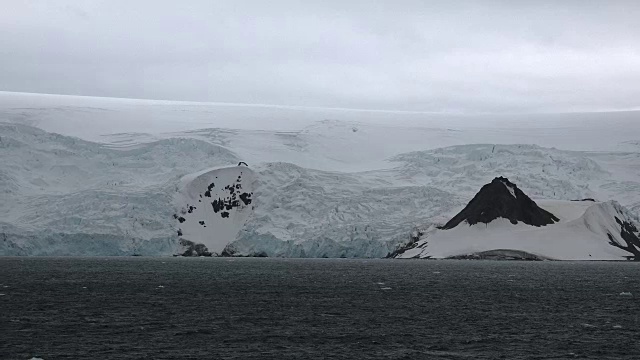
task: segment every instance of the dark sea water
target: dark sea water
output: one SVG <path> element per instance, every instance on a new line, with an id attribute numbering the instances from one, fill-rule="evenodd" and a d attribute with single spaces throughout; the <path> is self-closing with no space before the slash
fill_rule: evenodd
<path id="1" fill-rule="evenodd" d="M 640 263 L 582 262 L 522 262 L 395 260 L 329 260 L 194 258 L 0 258 L 0 359 L 90 359 L 452 359 L 640 359 Z M 631 296 L 619 295 L 631 291 Z"/>

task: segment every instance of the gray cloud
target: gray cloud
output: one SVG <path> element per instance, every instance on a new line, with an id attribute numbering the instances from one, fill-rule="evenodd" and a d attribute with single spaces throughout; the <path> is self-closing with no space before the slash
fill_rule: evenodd
<path id="1" fill-rule="evenodd" d="M 358 108 L 456 112 L 522 112 L 583 111 L 640 108 L 640 34 L 640 1 L 471 1 L 467 2 L 385 1 L 275 1 L 65 1 L 51 1 L 6 1 L 0 19 L 0 90 L 142 98 Z"/>

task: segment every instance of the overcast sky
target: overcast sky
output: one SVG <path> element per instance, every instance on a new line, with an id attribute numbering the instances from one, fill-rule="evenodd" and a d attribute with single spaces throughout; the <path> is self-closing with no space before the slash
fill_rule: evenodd
<path id="1" fill-rule="evenodd" d="M 0 90 L 118 97 L 374 109 L 475 113 L 480 112 L 525 112 L 592 111 L 640 108 L 640 1 L 376 1 L 138 1 L 125 0 L 28 1 L 0 0 Z"/>

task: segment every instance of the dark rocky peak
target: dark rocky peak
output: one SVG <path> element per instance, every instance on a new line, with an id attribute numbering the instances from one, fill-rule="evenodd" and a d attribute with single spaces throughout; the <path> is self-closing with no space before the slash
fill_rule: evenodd
<path id="1" fill-rule="evenodd" d="M 541 208 L 515 185 L 506 178 L 502 177 L 496 177 L 491 183 L 484 185 L 481 189 L 462 211 L 455 216 L 446 224 L 441 229 L 445 230 L 454 228 L 459 224 L 464 221 L 471 225 L 479 223 L 489 223 L 498 218 L 504 218 L 509 219 L 511 223 L 516 224 L 521 221 L 526 224 L 534 226 L 543 226 L 557 222 L 559 219 L 551 213 Z"/>

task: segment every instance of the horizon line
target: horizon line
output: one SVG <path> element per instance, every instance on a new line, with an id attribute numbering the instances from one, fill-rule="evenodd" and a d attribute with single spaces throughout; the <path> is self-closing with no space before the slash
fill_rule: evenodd
<path id="1" fill-rule="evenodd" d="M 250 107 L 277 108 L 295 110 L 323 110 L 353 112 L 365 112 L 394 114 L 433 115 L 472 116 L 495 115 L 531 115 L 574 114 L 590 114 L 620 112 L 633 112 L 640 111 L 640 107 L 635 108 L 617 109 L 609 109 L 585 111 L 576 110 L 564 111 L 516 112 L 473 112 L 475 113 L 452 111 L 401 110 L 353 108 L 342 107 L 290 105 L 273 104 L 253 103 L 222 102 L 210 101 L 176 100 L 121 97 L 69 94 L 47 93 L 16 91 L 0 90 L 0 94 L 6 94 L 36 96 L 44 96 L 65 97 L 69 98 L 76 97 L 92 99 L 97 99 L 123 101 L 136 101 L 162 104 L 205 105 L 239 107 Z"/>

